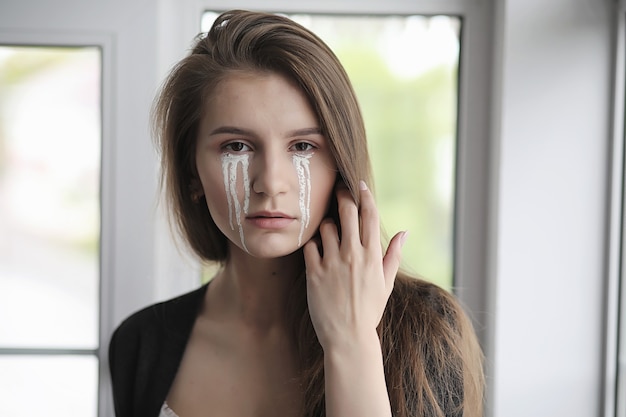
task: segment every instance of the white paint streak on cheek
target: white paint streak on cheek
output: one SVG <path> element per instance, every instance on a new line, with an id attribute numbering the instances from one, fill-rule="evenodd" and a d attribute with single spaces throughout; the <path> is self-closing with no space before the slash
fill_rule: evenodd
<path id="1" fill-rule="evenodd" d="M 298 246 L 302 246 L 302 238 L 306 227 L 308 227 L 310 219 L 310 205 L 311 185 L 310 162 L 309 160 L 313 154 L 293 154 L 293 163 L 298 177 L 299 189 L 299 206 L 301 214 L 301 219 L 300 230 L 298 240 Z"/>
<path id="2" fill-rule="evenodd" d="M 232 213 L 233 199 L 230 192 L 229 179 L 230 166 L 232 162 L 232 156 L 229 154 L 223 154 L 221 158 L 223 178 L 225 191 L 227 199 L 229 216 L 229 224 L 232 231 L 234 228 L 232 220 Z"/>
<path id="3" fill-rule="evenodd" d="M 246 246 L 243 230 L 242 219 L 242 210 L 244 215 L 248 213 L 249 205 L 250 188 L 249 179 L 249 164 L 248 155 L 233 155 L 225 152 L 221 159 L 225 190 L 227 198 L 229 214 L 229 224 L 232 230 L 234 230 L 233 215 L 234 214 L 237 224 L 241 242 L 243 249 L 249 252 Z M 243 208 L 237 193 L 237 176 L 239 163 L 242 165 L 242 174 L 244 194 Z"/>

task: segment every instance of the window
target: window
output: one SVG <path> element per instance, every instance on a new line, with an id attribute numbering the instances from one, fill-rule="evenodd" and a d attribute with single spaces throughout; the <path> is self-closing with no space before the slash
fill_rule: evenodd
<path id="1" fill-rule="evenodd" d="M 101 137 L 100 104 L 100 49 L 93 47 L 34 47 L 0 46 L 0 232 L 0 391 L 4 394 L 0 406 L 0 415 L 23 416 L 43 415 L 58 416 L 95 416 L 97 411 L 99 318 L 100 158 Z M 33 402 L 33 392 L 38 394 Z"/>

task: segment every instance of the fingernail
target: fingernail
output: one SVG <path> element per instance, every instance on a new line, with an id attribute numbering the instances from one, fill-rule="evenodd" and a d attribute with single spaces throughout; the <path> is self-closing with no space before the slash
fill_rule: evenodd
<path id="1" fill-rule="evenodd" d="M 400 242 L 402 246 L 405 244 L 407 238 L 409 233 L 408 231 L 404 231 L 401 236 L 400 238 Z"/>
<path id="2" fill-rule="evenodd" d="M 368 189 L 367 185 L 366 184 L 363 180 L 360 180 L 359 185 L 360 190 L 363 190 L 364 191 Z"/>

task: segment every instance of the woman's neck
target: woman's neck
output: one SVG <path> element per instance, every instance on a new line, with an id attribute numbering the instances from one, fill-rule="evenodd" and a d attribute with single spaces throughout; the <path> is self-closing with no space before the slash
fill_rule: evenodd
<path id="1" fill-rule="evenodd" d="M 210 310 L 211 314 L 224 320 L 234 320 L 253 330 L 263 332 L 268 330 L 286 326 L 285 307 L 295 282 L 304 271 L 304 263 L 301 251 L 295 253 L 282 258 L 264 259 L 255 258 L 242 251 L 235 249 L 230 251 L 230 255 L 224 266 L 213 280 L 207 295 L 210 299 L 207 305 Z"/>

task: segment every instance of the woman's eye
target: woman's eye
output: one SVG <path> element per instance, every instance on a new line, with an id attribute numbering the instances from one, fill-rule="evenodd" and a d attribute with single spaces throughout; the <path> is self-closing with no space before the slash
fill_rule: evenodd
<path id="1" fill-rule="evenodd" d="M 312 144 L 305 142 L 300 142 L 293 145 L 294 150 L 300 152 L 304 152 L 312 150 L 315 148 Z"/>
<path id="2" fill-rule="evenodd" d="M 224 150 L 225 149 L 229 151 L 238 152 L 246 151 L 250 149 L 249 146 L 241 142 L 232 142 L 224 146 Z"/>

